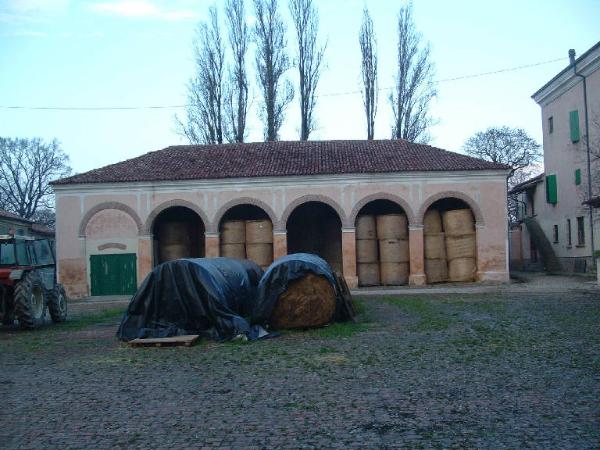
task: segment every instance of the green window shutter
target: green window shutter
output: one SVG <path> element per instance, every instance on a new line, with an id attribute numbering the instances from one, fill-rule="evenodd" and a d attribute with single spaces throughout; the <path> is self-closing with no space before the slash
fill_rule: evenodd
<path id="1" fill-rule="evenodd" d="M 546 198 L 548 203 L 555 204 L 557 203 L 557 184 L 556 175 L 547 175 L 546 178 Z"/>
<path id="2" fill-rule="evenodd" d="M 575 172 L 575 185 L 580 185 L 581 183 L 581 169 L 576 169 Z"/>
<path id="3" fill-rule="evenodd" d="M 578 110 L 574 110 L 569 113 L 570 123 L 570 130 L 571 140 L 574 144 L 575 143 L 579 142 L 580 139 L 579 120 Z"/>

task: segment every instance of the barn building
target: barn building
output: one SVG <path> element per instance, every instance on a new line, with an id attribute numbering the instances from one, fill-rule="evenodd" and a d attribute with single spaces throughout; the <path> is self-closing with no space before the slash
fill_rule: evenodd
<path id="1" fill-rule="evenodd" d="M 351 285 L 396 284 L 420 285 L 448 280 L 461 280 L 506 282 L 509 278 L 506 203 L 507 167 L 432 147 L 399 140 L 376 141 L 323 141 L 234 144 L 214 146 L 174 146 L 54 182 L 57 216 L 57 248 L 59 278 L 73 298 L 91 295 L 131 294 L 157 263 L 177 257 L 212 257 L 242 253 L 264 265 L 274 258 L 293 252 L 314 252 L 324 257 Z M 457 237 L 449 232 L 458 222 Z M 445 272 L 463 273 L 454 279 Z M 438 266 L 445 268 L 440 277 Z"/>

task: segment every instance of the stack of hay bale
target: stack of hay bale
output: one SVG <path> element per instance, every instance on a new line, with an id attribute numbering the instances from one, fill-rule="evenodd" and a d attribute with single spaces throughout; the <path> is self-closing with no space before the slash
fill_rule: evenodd
<path id="1" fill-rule="evenodd" d="M 448 279 L 451 281 L 474 281 L 476 270 L 476 239 L 473 214 L 470 209 L 456 209 L 446 211 L 443 215 L 443 222 L 445 234 L 446 251 L 448 262 Z"/>
<path id="2" fill-rule="evenodd" d="M 387 214 L 376 216 L 376 230 L 379 243 L 380 279 L 382 285 L 402 285 L 408 283 L 409 271 L 409 246 L 408 237 L 407 218 L 405 214 Z"/>
<path id="3" fill-rule="evenodd" d="M 159 230 L 159 257 L 160 263 L 189 257 L 190 255 L 191 239 L 189 225 L 187 222 L 166 222 Z"/>
<path id="4" fill-rule="evenodd" d="M 241 259 L 245 259 L 246 255 L 245 246 L 246 240 L 245 221 L 241 220 L 232 220 L 223 222 L 220 235 L 220 256 Z"/>
<path id="5" fill-rule="evenodd" d="M 424 242 L 425 272 L 428 283 L 436 283 L 448 281 L 448 271 L 446 249 L 444 232 L 442 230 L 442 220 L 440 212 L 435 209 L 429 209 L 424 216 Z"/>
<path id="6" fill-rule="evenodd" d="M 264 220 L 248 220 L 245 224 L 246 250 L 246 254 L 247 258 L 255 262 L 264 270 L 273 262 L 273 228 L 270 220 L 266 219 Z"/>
<path id="7" fill-rule="evenodd" d="M 220 237 L 220 256 L 239 259 L 250 259 L 256 263 L 264 269 L 272 263 L 273 259 L 273 237 L 272 224 L 270 220 L 267 219 L 263 220 L 234 220 L 224 221 L 222 225 Z"/>
<path id="8" fill-rule="evenodd" d="M 374 286 L 380 284 L 380 275 L 378 255 L 378 244 L 376 230 L 376 223 L 375 216 L 369 215 L 362 215 L 357 217 L 356 230 L 356 235 L 357 273 L 360 286 Z"/>

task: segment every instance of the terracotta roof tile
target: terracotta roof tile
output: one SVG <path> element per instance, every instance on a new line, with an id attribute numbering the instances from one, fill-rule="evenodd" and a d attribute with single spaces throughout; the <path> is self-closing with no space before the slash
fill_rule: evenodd
<path id="1" fill-rule="evenodd" d="M 380 140 L 376 141 L 288 141 L 197 146 L 193 145 L 173 146 L 118 163 L 55 181 L 55 185 L 93 183 L 218 179 L 229 178 L 339 174 L 381 173 L 423 171 L 449 171 L 504 170 L 506 166 L 447 151 L 427 145 L 411 143 L 403 140 Z"/>

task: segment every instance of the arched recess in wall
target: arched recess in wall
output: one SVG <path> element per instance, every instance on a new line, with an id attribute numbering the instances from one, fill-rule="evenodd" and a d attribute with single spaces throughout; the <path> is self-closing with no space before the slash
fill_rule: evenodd
<path id="1" fill-rule="evenodd" d="M 363 207 L 372 202 L 378 200 L 386 200 L 399 205 L 407 216 L 408 224 L 411 225 L 415 222 L 415 217 L 412 209 L 407 201 L 396 195 L 382 192 L 372 194 L 365 197 L 358 201 L 354 207 L 349 217 L 349 221 L 351 224 L 355 224 L 356 218 Z"/>
<path id="2" fill-rule="evenodd" d="M 476 225 L 478 209 L 476 210 L 466 200 L 455 195 L 447 196 L 442 192 L 429 201 L 423 217 L 424 251 L 425 274 L 427 283 L 460 282 L 475 281 L 477 269 L 477 229 Z"/>
<path id="3" fill-rule="evenodd" d="M 354 220 L 356 239 L 357 271 L 359 285 L 364 286 L 389 285 L 403 285 L 408 283 L 410 268 L 409 237 L 409 224 L 414 221 L 412 210 L 404 200 L 392 195 L 380 193 L 363 198 L 355 207 L 351 216 Z"/>
<path id="4" fill-rule="evenodd" d="M 307 201 L 299 204 L 286 216 L 287 248 L 288 253 L 312 253 L 318 255 L 327 261 L 333 270 L 341 274 L 343 270 L 342 263 L 342 221 L 338 211 L 328 204 L 320 201 Z"/>
<path id="5" fill-rule="evenodd" d="M 225 214 L 233 208 L 242 205 L 249 205 L 254 206 L 264 211 L 271 221 L 274 227 L 277 223 L 277 216 L 271 207 L 263 201 L 248 197 L 241 197 L 232 200 L 223 205 L 216 214 L 211 226 L 211 231 L 218 231 L 221 222 Z"/>
<path id="6" fill-rule="evenodd" d="M 229 202 L 222 207 L 217 214 L 213 225 L 219 230 L 220 256 L 227 257 L 252 260 L 265 270 L 273 261 L 273 225 L 276 217 L 272 209 L 262 201 L 249 198 L 238 198 Z"/>
<path id="7" fill-rule="evenodd" d="M 79 227 L 79 237 L 85 237 L 87 227 L 92 218 L 98 213 L 104 210 L 117 210 L 126 213 L 134 221 L 137 228 L 138 235 L 141 235 L 143 229 L 142 222 L 135 210 L 127 205 L 119 202 L 105 202 L 94 206 L 87 211 L 82 220 Z"/>
<path id="8" fill-rule="evenodd" d="M 305 203 L 312 202 L 319 202 L 327 205 L 333 209 L 337 214 L 343 226 L 351 226 L 348 221 L 346 214 L 341 206 L 336 201 L 324 195 L 306 195 L 296 199 L 287 205 L 277 226 L 276 225 L 276 230 L 280 231 L 284 231 L 291 213 L 299 206 Z"/>
<path id="9" fill-rule="evenodd" d="M 195 204 L 186 200 L 174 199 L 162 203 L 153 209 L 151 213 L 148 215 L 143 228 L 144 234 L 152 234 L 152 230 L 155 219 L 160 213 L 169 208 L 176 207 L 184 207 L 193 211 L 200 217 L 203 223 L 208 230 L 210 223 L 207 216 L 202 209 Z"/>
<path id="10" fill-rule="evenodd" d="M 429 207 L 435 202 L 445 198 L 455 198 L 462 201 L 469 206 L 473 213 L 475 221 L 478 226 L 482 226 L 485 224 L 483 215 L 479 206 L 475 200 L 465 193 L 458 191 L 444 191 L 435 194 L 429 197 L 423 202 L 415 219 L 419 221 L 419 223 L 423 223 L 424 216 Z"/>

